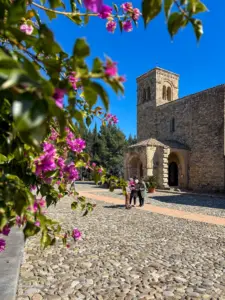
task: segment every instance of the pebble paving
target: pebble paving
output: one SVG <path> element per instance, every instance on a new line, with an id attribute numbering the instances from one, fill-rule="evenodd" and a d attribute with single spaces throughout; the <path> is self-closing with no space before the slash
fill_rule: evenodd
<path id="1" fill-rule="evenodd" d="M 55 246 L 42 251 L 39 246 L 39 241 L 37 237 L 29 239 L 26 244 L 23 263 L 21 267 L 17 295 L 17 300 L 80 300 L 84 299 L 109 300 L 117 299 L 122 300 L 175 299 L 225 299 L 225 227 L 190 221 L 161 215 L 135 209 L 125 210 L 123 205 L 113 205 L 98 201 L 94 212 L 85 217 L 78 212 L 71 211 L 70 206 L 72 199 L 65 196 L 56 207 L 49 209 L 48 214 L 63 223 L 63 225 L 72 228 L 76 227 L 83 232 L 83 239 L 75 244 L 71 242 L 71 247 L 67 249 L 59 243 Z M 119 192 L 112 194 L 108 192 L 101 192 L 96 189 L 97 193 L 120 197 Z M 81 185 L 77 189 L 88 190 L 91 186 Z M 207 208 L 215 214 L 216 216 L 218 208 Z M 186 204 L 181 207 L 185 210 Z"/>

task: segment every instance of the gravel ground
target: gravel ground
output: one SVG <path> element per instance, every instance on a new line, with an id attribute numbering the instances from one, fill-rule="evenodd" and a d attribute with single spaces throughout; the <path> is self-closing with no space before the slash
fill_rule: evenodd
<path id="1" fill-rule="evenodd" d="M 134 209 L 125 210 L 123 206 L 110 205 L 99 201 L 93 213 L 83 218 L 78 212 L 70 211 L 71 198 L 63 198 L 56 208 L 50 208 L 49 215 L 61 221 L 65 225 L 72 228 L 77 227 L 83 232 L 83 239 L 75 244 L 71 244 L 71 249 L 64 248 L 60 244 L 44 251 L 40 251 L 38 237 L 32 238 L 26 243 L 24 261 L 20 271 L 17 300 L 39 300 L 43 299 L 50 300 L 78 300 L 86 299 L 111 300 L 118 299 L 122 300 L 157 299 L 225 299 L 225 227 L 183 220 Z M 79 190 L 84 190 L 84 186 L 79 186 Z M 183 209 L 186 205 L 181 205 Z"/>
<path id="2" fill-rule="evenodd" d="M 186 194 L 176 194 L 164 192 L 156 192 L 153 194 L 149 194 L 148 192 L 145 202 L 156 206 L 160 206 L 179 210 L 216 216 L 221 217 L 225 217 L 225 198 L 218 198 L 214 195 L 213 197 L 209 196 L 205 196 Z M 95 194 L 112 197 L 116 197 L 122 199 L 124 202 L 124 197 L 119 189 L 112 192 L 107 191 L 109 190 L 102 191 L 98 188 L 92 185 L 80 185 L 80 190 L 92 190 L 89 192 L 93 193 L 93 190 L 96 190 Z M 136 203 L 139 204 L 138 198 Z"/>

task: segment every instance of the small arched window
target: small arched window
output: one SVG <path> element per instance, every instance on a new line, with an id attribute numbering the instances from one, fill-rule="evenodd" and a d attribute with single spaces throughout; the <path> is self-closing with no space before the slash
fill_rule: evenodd
<path id="1" fill-rule="evenodd" d="M 148 95 L 146 96 L 148 96 L 148 100 L 151 100 L 151 92 L 150 87 L 148 87 L 147 92 Z"/>
<path id="2" fill-rule="evenodd" d="M 170 101 L 172 100 L 172 94 L 171 87 L 167 87 L 167 100 Z"/>
<path id="3" fill-rule="evenodd" d="M 143 102 L 145 102 L 147 98 L 146 91 L 146 89 L 143 89 Z"/>
<path id="4" fill-rule="evenodd" d="M 170 125 L 171 129 L 171 132 L 175 132 L 175 118 L 172 118 L 171 121 L 171 127 Z"/>
<path id="5" fill-rule="evenodd" d="M 163 88 L 162 95 L 163 100 L 166 100 L 166 86 L 164 84 Z"/>

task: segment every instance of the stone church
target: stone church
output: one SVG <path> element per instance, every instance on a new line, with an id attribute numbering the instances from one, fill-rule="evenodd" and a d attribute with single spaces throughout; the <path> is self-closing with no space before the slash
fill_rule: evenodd
<path id="1" fill-rule="evenodd" d="M 138 140 L 137 144 L 131 146 L 125 156 L 125 179 L 134 176 L 141 177 L 145 177 L 153 175 L 157 177 L 158 187 L 162 188 L 177 187 L 183 189 L 187 189 L 209 191 L 225 191 L 225 149 L 224 129 L 225 107 L 225 85 L 222 85 L 178 99 L 179 85 L 179 75 L 157 67 L 137 78 L 137 136 Z"/>

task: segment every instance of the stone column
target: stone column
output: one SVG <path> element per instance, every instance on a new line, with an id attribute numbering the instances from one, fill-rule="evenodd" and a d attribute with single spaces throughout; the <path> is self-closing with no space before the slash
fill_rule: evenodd
<path id="1" fill-rule="evenodd" d="M 146 175 L 149 176 L 153 176 L 153 158 L 156 151 L 156 147 L 154 146 L 147 146 L 146 149 L 147 158 L 147 162 Z"/>
<path id="2" fill-rule="evenodd" d="M 165 188 L 169 188 L 168 181 L 168 157 L 171 149 L 163 147 L 158 147 L 158 148 L 159 165 L 158 168 L 158 181 L 159 187 L 165 189 Z"/>

